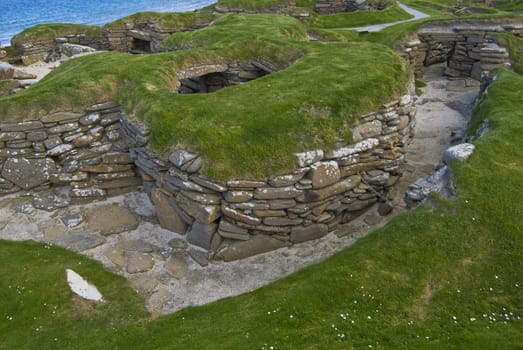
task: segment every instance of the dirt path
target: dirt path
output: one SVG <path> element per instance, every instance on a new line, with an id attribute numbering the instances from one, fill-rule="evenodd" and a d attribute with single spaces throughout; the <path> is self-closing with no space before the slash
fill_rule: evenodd
<path id="1" fill-rule="evenodd" d="M 443 76 L 444 65 L 434 65 L 425 69 L 423 81 L 428 85 L 422 89 L 423 93 L 418 99 L 415 132 L 415 136 L 407 148 L 406 159 L 406 170 L 397 187 L 396 206 L 404 205 L 402 196 L 398 196 L 407 190 L 408 185 L 420 178 L 430 175 L 436 167 L 440 165 L 443 152 L 451 145 L 461 143 L 470 119 L 472 107 L 479 91 L 479 82 L 466 78 L 449 80 Z"/>

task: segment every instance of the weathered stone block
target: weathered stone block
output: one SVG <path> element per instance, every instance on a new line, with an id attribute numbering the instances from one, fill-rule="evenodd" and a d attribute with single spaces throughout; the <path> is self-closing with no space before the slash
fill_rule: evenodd
<path id="1" fill-rule="evenodd" d="M 230 188 L 234 189 L 238 188 L 243 189 L 251 189 L 266 186 L 266 183 L 262 181 L 248 180 L 231 180 L 227 181 L 227 186 Z"/>
<path id="2" fill-rule="evenodd" d="M 83 166 L 79 169 L 82 171 L 93 173 L 102 173 L 121 172 L 128 171 L 132 169 L 132 165 L 109 164 L 108 164 L 101 164 L 97 165 L 89 165 Z"/>
<path id="3" fill-rule="evenodd" d="M 295 155 L 297 159 L 298 166 L 301 167 L 305 167 L 309 165 L 317 162 L 323 159 L 324 155 L 324 154 L 323 150 L 315 150 L 313 151 L 306 152 L 300 153 L 296 153 Z"/>
<path id="4" fill-rule="evenodd" d="M 212 239 L 218 228 L 218 224 L 205 224 L 195 221 L 192 225 L 187 235 L 187 241 L 190 243 L 205 249 L 209 250 L 211 245 Z"/>
<path id="5" fill-rule="evenodd" d="M 352 132 L 353 136 L 353 142 L 359 142 L 363 140 L 368 138 L 375 137 L 381 134 L 382 128 L 382 124 L 380 120 L 375 120 L 370 122 L 359 125 L 353 128 Z"/>
<path id="6" fill-rule="evenodd" d="M 218 205 L 221 203 L 221 199 L 218 195 L 207 193 L 200 193 L 196 192 L 186 191 L 182 190 L 181 193 L 188 198 L 196 202 L 206 205 Z"/>
<path id="7" fill-rule="evenodd" d="M 47 115 L 40 118 L 40 120 L 44 123 L 56 123 L 71 120 L 79 119 L 82 115 L 82 114 L 70 112 L 59 112 L 53 114 Z"/>
<path id="8" fill-rule="evenodd" d="M 155 188 L 151 193 L 151 198 L 156 210 L 156 215 L 162 227 L 171 231 L 181 234 L 185 234 L 187 229 L 187 224 L 183 221 L 174 208 L 170 205 L 168 199 L 170 198 L 160 190 Z"/>
<path id="9" fill-rule="evenodd" d="M 251 191 L 228 191 L 223 194 L 225 200 L 231 203 L 239 203 L 246 202 L 253 198 L 253 192 Z"/>
<path id="10" fill-rule="evenodd" d="M 247 224 L 255 226 L 261 224 L 262 220 L 259 218 L 253 217 L 243 213 L 239 210 L 235 210 L 224 205 L 221 206 L 221 211 L 224 215 L 237 221 L 243 222 Z"/>
<path id="11" fill-rule="evenodd" d="M 296 189 L 293 185 L 288 187 L 284 187 L 274 188 L 270 187 L 260 188 L 256 189 L 254 193 L 254 198 L 259 199 L 265 199 L 269 200 L 278 199 L 292 199 L 298 197 L 304 192 Z"/>
<path id="12" fill-rule="evenodd" d="M 306 227 L 300 226 L 293 227 L 291 232 L 290 239 L 292 243 L 298 243 L 316 239 L 320 238 L 324 236 L 328 233 L 328 226 L 324 224 L 314 224 Z"/>
<path id="13" fill-rule="evenodd" d="M 313 189 L 318 189 L 326 187 L 335 183 L 339 181 L 341 174 L 338 165 L 338 163 L 334 161 L 328 162 L 322 162 L 314 163 L 311 168 L 309 175 L 312 181 L 312 185 Z"/>
<path id="14" fill-rule="evenodd" d="M 330 186 L 321 189 L 315 190 L 309 190 L 305 191 L 303 198 L 298 198 L 301 202 L 308 201 L 321 201 L 333 196 L 343 193 L 352 189 L 358 185 L 361 181 L 361 177 L 358 175 L 353 175 L 338 182 Z"/>
<path id="15" fill-rule="evenodd" d="M 185 164 L 197 158 L 198 154 L 193 153 L 183 150 L 175 150 L 175 151 L 171 153 L 169 157 L 169 161 L 174 165 L 180 168 L 181 167 Z"/>
<path id="16" fill-rule="evenodd" d="M 220 206 L 216 205 L 204 205 L 194 201 L 181 194 L 177 196 L 177 204 L 189 215 L 194 218 L 201 223 L 209 224 L 217 220 L 221 215 Z"/>
<path id="17" fill-rule="evenodd" d="M 294 219 L 289 218 L 285 217 L 266 217 L 262 220 L 264 224 L 270 226 L 294 226 L 299 225 L 303 223 L 303 219 L 300 218 Z"/>
<path id="18" fill-rule="evenodd" d="M 262 234 L 253 236 L 248 241 L 225 241 L 215 256 L 216 260 L 232 261 L 263 253 L 285 247 L 289 245 L 289 243 L 284 241 L 272 238 L 267 235 Z"/>
<path id="19" fill-rule="evenodd" d="M 132 164 L 133 162 L 129 153 L 119 153 L 116 152 L 112 153 L 108 153 L 102 156 L 102 162 L 106 164 Z"/>
<path id="20" fill-rule="evenodd" d="M 43 184 L 49 180 L 49 174 L 50 170 L 55 168 L 55 164 L 53 160 L 47 158 L 45 159 L 8 158 L 4 164 L 2 171 L 2 177 L 10 181 L 23 189 L 31 189 Z"/>

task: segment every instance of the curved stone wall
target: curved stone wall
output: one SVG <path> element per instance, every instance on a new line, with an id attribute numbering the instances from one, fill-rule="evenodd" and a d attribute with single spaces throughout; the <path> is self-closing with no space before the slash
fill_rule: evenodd
<path id="1" fill-rule="evenodd" d="M 317 150 L 296 154 L 297 169 L 293 172 L 264 179 L 232 179 L 224 183 L 216 183 L 201 175 L 201 155 L 182 149 L 177 149 L 166 159 L 157 156 L 146 148 L 147 131 L 141 127 L 122 120 L 122 130 L 128 139 L 132 157 L 142 177 L 145 190 L 149 193 L 156 208 L 159 221 L 163 227 L 185 235 L 188 242 L 208 252 L 210 257 L 220 260 L 230 261 L 321 237 L 332 231 L 348 229 L 344 225 L 360 215 L 377 202 L 386 202 L 387 193 L 401 175 L 401 164 L 404 158 L 405 147 L 413 130 L 415 113 L 414 100 L 409 94 L 400 99 L 383 106 L 379 111 L 360 117 L 357 126 L 353 127 L 354 144 L 340 144 L 332 151 Z M 387 214 L 387 204 L 383 203 L 382 213 Z"/>
<path id="2" fill-rule="evenodd" d="M 83 113 L 63 112 L 46 115 L 36 120 L 0 124 L 0 194 L 28 191 L 36 192 L 56 186 L 68 186 L 69 199 L 65 201 L 48 201 L 38 206 L 39 209 L 51 210 L 70 204 L 80 204 L 135 190 L 142 186 L 150 196 L 155 206 L 160 224 L 165 228 L 186 236 L 187 242 L 206 251 L 211 258 L 231 261 L 324 236 L 330 232 L 348 229 L 344 225 L 360 215 L 377 202 L 383 202 L 383 214 L 387 214 L 386 194 L 399 178 L 406 145 L 412 132 L 415 114 L 414 99 L 408 94 L 400 100 L 384 105 L 379 111 L 360 117 L 352 131 L 354 144 L 340 144 L 332 151 L 317 150 L 296 154 L 297 169 L 292 172 L 264 179 L 232 179 L 223 183 L 217 183 L 202 176 L 202 155 L 178 148 L 166 160 L 147 149 L 149 132 L 139 123 L 129 122 L 116 102 L 105 102 L 87 108 Z"/>

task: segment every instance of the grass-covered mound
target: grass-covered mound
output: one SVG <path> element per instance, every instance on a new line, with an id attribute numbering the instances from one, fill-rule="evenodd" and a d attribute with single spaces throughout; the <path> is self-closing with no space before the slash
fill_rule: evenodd
<path id="1" fill-rule="evenodd" d="M 363 26 L 386 23 L 400 21 L 409 19 L 413 17 L 396 4 L 395 4 L 380 11 L 360 11 L 326 15 L 318 16 L 314 16 L 312 20 L 312 25 L 323 28 L 338 28 Z"/>
<path id="2" fill-rule="evenodd" d="M 448 201 L 437 200 L 437 207 L 423 207 L 396 217 L 390 224 L 322 263 L 308 268 L 262 289 L 197 308 L 189 308 L 175 314 L 148 321 L 140 310 L 141 302 L 130 290 L 124 287 L 121 278 L 108 275 L 99 265 L 62 250 L 37 244 L 0 242 L 1 345 L 6 348 L 31 349 L 37 346 L 41 349 L 270 349 L 369 349 L 444 349 L 519 349 L 522 344 L 523 320 L 523 257 L 521 253 L 523 238 L 523 204 L 520 190 L 523 186 L 523 101 L 519 93 L 523 90 L 523 77 L 503 70 L 488 90 L 488 95 L 475 110 L 474 126 L 488 117 L 494 129 L 476 142 L 476 151 L 466 163 L 452 165 L 458 196 Z M 95 282 L 110 301 L 104 305 L 79 304 L 65 286 L 64 268 L 75 267 L 91 281 Z"/>
<path id="3" fill-rule="evenodd" d="M 53 23 L 49 24 L 44 24 L 36 25 L 26 29 L 12 38 L 11 42 L 14 47 L 17 43 L 26 42 L 51 41 L 58 37 L 66 35 L 82 33 L 91 38 L 96 39 L 100 38 L 100 34 L 101 32 L 100 27 L 94 26 L 76 24 L 60 23 Z"/>
<path id="4" fill-rule="evenodd" d="M 366 43 L 311 43 L 307 41 L 306 27 L 299 21 L 289 17 L 273 15 L 242 15 L 230 14 L 217 19 L 212 26 L 197 31 L 175 34 L 165 41 L 165 46 L 175 49 L 184 47 L 192 49 L 159 54 L 135 56 L 119 53 L 104 53 L 68 61 L 31 89 L 0 100 L 0 120 L 13 120 L 39 116 L 56 109 L 74 109 L 105 99 L 115 99 L 121 102 L 130 116 L 144 121 L 152 130 L 151 147 L 165 153 L 172 145 L 183 144 L 203 154 L 207 174 L 213 178 L 246 177 L 258 178 L 291 170 L 295 167 L 293 153 L 318 148 L 330 149 L 338 139 L 351 140 L 350 127 L 357 116 L 376 109 L 404 93 L 409 75 L 408 66 L 394 52 L 381 45 Z M 283 70 L 239 86 L 232 87 L 210 94 L 180 95 L 174 92 L 178 79 L 177 72 L 184 68 L 199 65 L 242 61 L 247 62 L 261 59 L 270 61 L 277 67 L 284 68 L 297 59 L 296 63 Z"/>
<path id="5" fill-rule="evenodd" d="M 187 29 L 206 25 L 218 17 L 218 15 L 213 13 L 203 12 L 139 12 L 104 25 L 103 28 L 108 29 L 121 26 L 127 22 L 141 22 L 154 21 L 156 26 L 159 28 L 167 28 L 174 31 L 182 31 Z"/>
<path id="6" fill-rule="evenodd" d="M 296 4 L 296 0 L 217 0 L 216 6 L 226 9 L 231 9 L 245 11 L 266 11 L 271 9 L 288 7 Z"/>

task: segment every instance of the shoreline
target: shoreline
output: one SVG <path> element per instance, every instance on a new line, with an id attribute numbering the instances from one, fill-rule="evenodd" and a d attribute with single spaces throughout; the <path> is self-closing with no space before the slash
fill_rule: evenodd
<path id="1" fill-rule="evenodd" d="M 9 47 L 14 36 L 26 29 L 40 24 L 59 23 L 66 23 L 99 26 L 100 27 L 114 21 L 139 12 L 187 12 L 196 10 L 216 2 L 212 0 L 186 0 L 181 3 L 174 3 L 167 1 L 161 6 L 151 6 L 147 4 L 143 7 L 132 7 L 127 11 L 123 10 L 118 13 L 108 14 L 107 17 L 102 15 L 104 14 L 103 8 L 97 11 L 97 13 L 81 14 L 85 9 L 80 8 L 75 11 L 71 8 L 66 10 L 59 15 L 52 10 L 52 3 L 41 3 L 50 9 L 43 9 L 36 6 L 42 4 L 33 4 L 33 11 L 38 14 L 33 21 L 25 20 L 25 18 L 31 17 L 31 13 L 27 14 L 28 8 L 23 7 L 0 15 L 0 23 L 10 23 L 10 27 L 17 23 L 27 21 L 28 23 L 18 26 L 14 26 L 15 29 L 5 31 L 9 26 L 4 27 L 0 25 L 0 47 Z M 19 14 L 19 19 L 13 18 L 10 13 L 18 13 L 25 14 L 23 17 Z M 46 17 L 39 17 L 41 13 L 45 13 L 50 11 L 53 14 Z M 113 8 L 120 8 L 122 3 L 114 3 Z M 95 5 L 90 7 L 96 8 Z M 9 7 L 9 3 L 5 6 Z M 98 20 L 101 16 L 102 20 Z M 76 1 L 83 2 L 81 0 Z"/>

